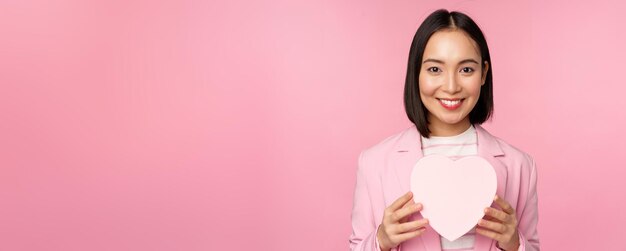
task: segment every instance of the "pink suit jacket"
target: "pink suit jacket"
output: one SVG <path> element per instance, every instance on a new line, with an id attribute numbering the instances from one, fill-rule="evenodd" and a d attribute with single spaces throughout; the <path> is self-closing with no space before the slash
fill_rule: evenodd
<path id="1" fill-rule="evenodd" d="M 384 209 L 398 198 L 410 190 L 410 174 L 415 163 L 423 156 L 419 131 L 414 125 L 385 139 L 375 145 L 363 150 L 359 156 L 351 219 L 352 223 L 352 233 L 349 238 L 350 250 L 355 251 L 375 251 L 379 250 L 376 244 L 377 229 L 383 218 Z M 537 174 L 534 159 L 528 154 L 512 146 L 487 132 L 484 128 L 476 124 L 478 155 L 490 162 L 496 171 L 498 188 L 496 193 L 515 208 L 518 221 L 518 230 L 520 237 L 520 245 L 519 250 L 532 251 L 539 250 L 539 236 L 537 231 L 538 215 L 538 199 L 536 190 Z M 422 235 L 405 241 L 392 250 L 401 251 L 437 251 L 441 251 L 440 235 L 428 226 Z M 495 240 L 476 233 L 475 237 L 474 250 L 498 250 Z M 408 217 L 411 221 L 423 218 L 419 212 Z M 494 202 L 491 206 L 499 209 Z"/>

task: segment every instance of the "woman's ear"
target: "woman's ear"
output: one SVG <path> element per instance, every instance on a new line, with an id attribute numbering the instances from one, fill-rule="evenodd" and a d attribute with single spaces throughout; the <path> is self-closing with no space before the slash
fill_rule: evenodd
<path id="1" fill-rule="evenodd" d="M 488 61 L 484 61 L 484 63 L 482 75 L 482 84 L 480 85 L 484 85 L 486 81 L 487 71 L 488 73 L 489 67 L 489 63 Z"/>

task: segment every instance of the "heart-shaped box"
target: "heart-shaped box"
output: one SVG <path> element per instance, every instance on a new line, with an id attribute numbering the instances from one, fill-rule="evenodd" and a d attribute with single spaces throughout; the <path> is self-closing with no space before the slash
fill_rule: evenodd
<path id="1" fill-rule="evenodd" d="M 422 203 L 424 209 L 420 211 L 423 217 L 429 219 L 429 225 L 438 233 L 449 241 L 453 241 L 462 236 L 472 229 L 484 215 L 484 209 L 492 204 L 497 188 L 497 178 L 493 166 L 486 160 L 478 156 L 467 156 L 455 161 L 443 155 L 433 154 L 421 158 L 415 165 L 411 174 L 411 190 L 413 194 L 413 200 L 417 203 Z"/>

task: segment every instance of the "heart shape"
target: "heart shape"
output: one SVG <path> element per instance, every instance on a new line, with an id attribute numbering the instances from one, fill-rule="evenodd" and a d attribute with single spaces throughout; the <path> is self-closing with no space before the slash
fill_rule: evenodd
<path id="1" fill-rule="evenodd" d="M 484 208 L 491 206 L 497 187 L 497 177 L 494 169 L 488 161 L 478 156 L 468 156 L 454 161 L 443 155 L 433 154 L 421 158 L 415 165 L 411 174 L 411 190 L 413 194 L 413 200 L 423 205 L 421 212 L 423 217 L 429 219 L 429 225 L 438 233 L 449 241 L 453 241 L 462 236 L 473 228 L 484 215 Z"/>

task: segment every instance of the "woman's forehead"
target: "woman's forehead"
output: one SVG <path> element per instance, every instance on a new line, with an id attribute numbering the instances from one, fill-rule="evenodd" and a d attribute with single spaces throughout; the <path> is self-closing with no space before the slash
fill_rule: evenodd
<path id="1" fill-rule="evenodd" d="M 428 41 L 424 51 L 423 60 L 430 58 L 440 60 L 446 62 L 454 63 L 468 58 L 472 58 L 480 62 L 481 55 L 477 44 L 468 34 L 461 30 L 440 30 L 433 34 Z"/>

